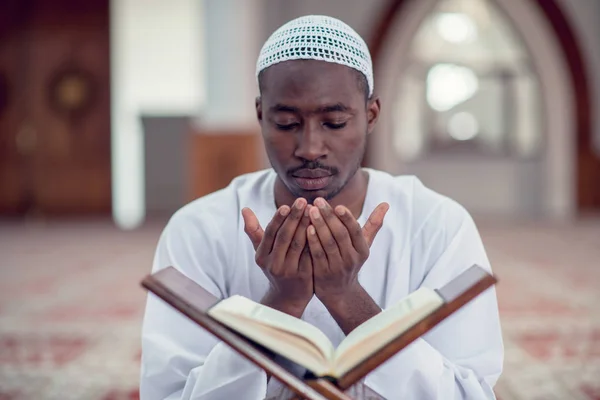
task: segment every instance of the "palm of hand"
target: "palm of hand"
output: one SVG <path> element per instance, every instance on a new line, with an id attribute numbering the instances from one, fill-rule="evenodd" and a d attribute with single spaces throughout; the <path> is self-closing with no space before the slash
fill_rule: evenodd
<path id="1" fill-rule="evenodd" d="M 370 254 L 370 247 L 382 225 L 386 213 L 389 208 L 388 203 L 382 203 L 376 207 L 362 228 L 358 222 L 347 208 L 339 206 L 334 209 L 323 199 L 315 199 L 315 206 L 310 209 L 311 224 L 307 229 L 307 239 L 312 260 L 314 287 L 315 293 L 319 299 L 324 300 L 343 296 L 354 288 L 359 286 L 358 273 Z"/>
<path id="2" fill-rule="evenodd" d="M 349 210 L 341 205 L 334 210 L 324 199 L 315 199 L 315 206 L 308 205 L 305 199 L 299 198 L 291 207 L 281 206 L 264 231 L 253 212 L 246 207 L 242 212 L 245 224 L 245 231 L 251 240 L 256 251 L 255 261 L 270 282 L 271 289 L 267 297 L 276 299 L 276 303 L 284 303 L 297 314 L 299 310 L 303 310 L 314 293 L 321 299 L 342 295 L 358 283 L 358 272 L 368 257 L 370 247 L 382 224 L 389 206 L 382 202 L 371 214 L 364 227 L 361 227 Z"/>

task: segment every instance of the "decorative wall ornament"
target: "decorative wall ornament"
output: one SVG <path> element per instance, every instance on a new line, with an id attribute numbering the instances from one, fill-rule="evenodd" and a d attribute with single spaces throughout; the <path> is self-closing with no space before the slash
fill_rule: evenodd
<path id="1" fill-rule="evenodd" d="M 77 66 L 68 66 L 58 70 L 51 76 L 48 87 L 48 99 L 50 107 L 56 112 L 70 119 L 76 119 L 81 117 L 87 113 L 93 105 L 96 99 L 97 87 L 97 83 L 92 74 L 88 71 Z"/>

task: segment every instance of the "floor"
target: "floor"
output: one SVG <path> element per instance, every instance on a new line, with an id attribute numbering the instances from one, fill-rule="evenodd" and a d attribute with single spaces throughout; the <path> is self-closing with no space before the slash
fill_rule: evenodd
<path id="1" fill-rule="evenodd" d="M 152 224 L 138 231 L 122 232 L 103 222 L 72 222 L 68 223 L 0 224 L 0 392 L 0 400 L 49 399 L 136 400 L 139 368 L 139 332 L 145 293 L 137 283 L 148 272 L 161 224 Z M 600 400 L 600 220 L 596 220 L 572 225 L 553 225 L 480 223 L 482 234 L 499 279 L 498 291 L 506 350 L 505 371 L 495 389 L 500 400 L 551 399 Z"/>

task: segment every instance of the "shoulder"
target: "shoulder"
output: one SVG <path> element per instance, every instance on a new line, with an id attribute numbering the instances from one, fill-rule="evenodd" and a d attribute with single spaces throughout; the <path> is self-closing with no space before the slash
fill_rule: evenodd
<path id="1" fill-rule="evenodd" d="M 456 201 L 428 187 L 417 177 L 413 175 L 392 175 L 386 172 L 375 170 L 369 170 L 370 174 L 377 180 L 378 191 L 385 191 L 385 197 L 390 199 L 392 207 L 398 211 L 410 225 L 413 238 L 422 234 L 424 229 L 433 227 L 437 229 L 443 229 L 454 232 L 465 220 L 471 219 L 468 211 Z"/>
<path id="2" fill-rule="evenodd" d="M 269 178 L 272 170 L 262 170 L 260 171 L 241 175 L 233 179 L 228 186 L 224 188 L 196 199 L 192 201 L 175 212 L 168 222 L 167 227 L 173 229 L 182 229 L 196 227 L 214 227 L 215 224 L 220 228 L 228 226 L 228 222 L 237 221 L 239 217 L 240 203 L 240 197 L 258 195 L 261 188 Z"/>
<path id="3" fill-rule="evenodd" d="M 241 217 L 240 203 L 247 196 L 259 196 L 266 186 L 271 173 L 269 169 L 239 176 L 233 179 L 227 187 L 196 199 L 182 207 L 172 215 L 162 232 L 159 242 L 159 249 L 166 246 L 181 247 L 187 244 L 187 248 L 195 248 L 194 252 L 203 251 L 223 255 L 232 253 L 224 247 L 231 247 L 234 243 Z"/>
<path id="4" fill-rule="evenodd" d="M 238 226 L 240 215 L 239 207 L 240 197 L 258 193 L 266 187 L 263 183 L 269 176 L 269 171 L 261 171 L 237 177 L 225 188 L 197 199 L 184 206 L 174 213 L 163 230 L 157 245 L 154 258 L 153 271 L 161 269 L 167 266 L 174 266 L 192 278 L 209 288 L 213 294 L 222 296 L 226 290 L 224 270 L 231 264 L 231 257 L 236 253 Z"/>

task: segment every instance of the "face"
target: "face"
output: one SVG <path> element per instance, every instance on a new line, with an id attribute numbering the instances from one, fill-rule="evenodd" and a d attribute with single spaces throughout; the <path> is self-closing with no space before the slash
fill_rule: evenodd
<path id="1" fill-rule="evenodd" d="M 276 64 L 264 70 L 261 79 L 261 95 L 256 104 L 257 114 L 262 130 L 266 151 L 272 166 L 283 184 L 294 197 L 304 197 L 311 203 L 317 196 L 330 200 L 343 190 L 355 175 L 360 166 L 366 149 L 367 135 L 372 132 L 379 113 L 379 99 L 365 101 L 365 91 L 360 86 L 356 71 L 343 65 L 313 60 L 294 60 Z"/>

